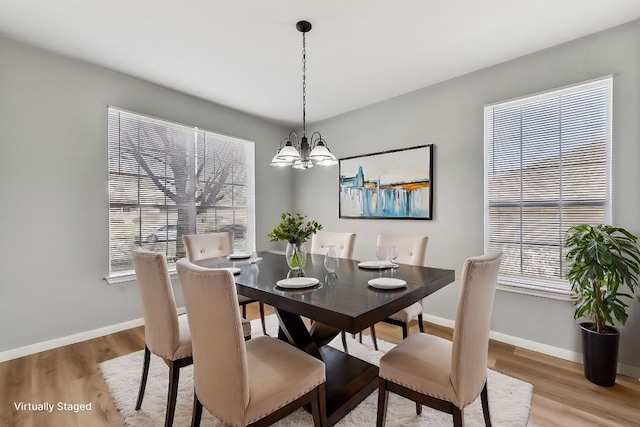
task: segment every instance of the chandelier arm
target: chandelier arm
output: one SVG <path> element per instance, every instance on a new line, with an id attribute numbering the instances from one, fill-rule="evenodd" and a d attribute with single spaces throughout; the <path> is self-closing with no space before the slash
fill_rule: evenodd
<path id="1" fill-rule="evenodd" d="M 284 145 L 286 145 L 287 142 L 291 142 L 296 149 L 300 149 L 300 145 L 298 137 L 296 133 L 295 132 L 291 132 L 288 137 L 283 138 L 283 139 L 280 144 L 280 149 L 282 149 Z"/>
<path id="2" fill-rule="evenodd" d="M 315 148 L 319 142 L 322 142 L 326 147 L 327 145 L 326 141 L 322 138 L 321 134 L 319 131 L 315 131 L 312 135 L 310 139 L 311 141 L 311 148 Z"/>

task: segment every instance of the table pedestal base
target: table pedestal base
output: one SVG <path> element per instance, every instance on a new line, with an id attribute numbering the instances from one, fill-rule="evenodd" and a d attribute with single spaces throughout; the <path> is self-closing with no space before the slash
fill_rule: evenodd
<path id="1" fill-rule="evenodd" d="M 378 367 L 360 359 L 354 357 L 332 347 L 327 346 L 320 348 L 322 359 L 326 365 L 326 400 L 328 425 L 333 426 L 367 397 L 378 387 Z"/>
<path id="2" fill-rule="evenodd" d="M 314 325 L 310 334 L 300 316 L 276 308 L 280 323 L 279 338 L 290 343 L 300 349 L 324 362 L 326 367 L 326 402 L 328 426 L 334 425 L 375 390 L 378 385 L 378 367 L 334 348 L 324 344 L 339 334 L 339 330 L 325 325 Z"/>

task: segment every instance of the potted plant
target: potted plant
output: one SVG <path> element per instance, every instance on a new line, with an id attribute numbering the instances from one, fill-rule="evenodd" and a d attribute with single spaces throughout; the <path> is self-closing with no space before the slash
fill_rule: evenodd
<path id="1" fill-rule="evenodd" d="M 302 269 L 306 263 L 306 248 L 304 244 L 313 234 L 322 229 L 322 225 L 315 221 L 310 221 L 305 223 L 306 216 L 299 214 L 283 213 L 279 224 L 268 235 L 271 242 L 283 241 L 287 241 L 286 259 L 290 269 L 295 270 Z"/>
<path id="2" fill-rule="evenodd" d="M 585 377 L 594 383 L 603 386 L 613 386 L 616 378 L 619 341 L 619 330 L 614 327 L 614 320 L 624 325 L 627 319 L 626 309 L 628 305 L 620 298 L 632 298 L 638 284 L 640 253 L 637 243 L 637 237 L 622 228 L 605 225 L 594 226 L 583 224 L 569 228 L 565 242 L 568 252 L 566 258 L 573 263 L 566 277 L 573 287 L 575 308 L 574 319 L 588 317 L 592 321 L 581 323 L 584 369 Z"/>

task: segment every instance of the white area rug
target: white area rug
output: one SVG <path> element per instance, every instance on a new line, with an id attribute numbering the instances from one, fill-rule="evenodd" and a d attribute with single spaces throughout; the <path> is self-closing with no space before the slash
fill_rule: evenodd
<path id="1" fill-rule="evenodd" d="M 99 366 L 115 404 L 125 419 L 127 425 L 132 427 L 151 426 L 162 426 L 164 422 L 168 382 L 168 368 L 160 358 L 152 355 L 149 375 L 142 407 L 138 412 L 134 408 L 140 382 L 144 351 L 140 351 L 104 362 Z M 493 427 L 523 427 L 527 425 L 533 388 L 530 384 L 488 369 L 489 403 Z M 387 426 L 417 427 L 452 426 L 452 416 L 424 406 L 421 416 L 416 416 L 414 403 L 390 392 L 387 414 Z M 191 366 L 181 369 L 174 423 L 175 427 L 190 426 L 193 401 L 193 371 Z M 342 427 L 364 427 L 375 426 L 377 407 L 377 390 L 336 425 Z M 347 334 L 350 354 L 377 365 L 381 356 L 395 345 L 378 339 L 379 351 L 375 351 L 368 336 L 364 337 L 362 345 Z M 312 427 L 313 423 L 311 415 L 300 409 L 274 425 L 281 427 Z M 464 410 L 466 427 L 484 426 L 481 406 L 479 398 Z M 204 409 L 201 423 L 202 427 L 221 427 L 225 426 Z M 270 335 L 277 336 L 277 318 L 272 315 L 267 317 L 267 329 Z M 262 336 L 259 320 L 253 320 L 252 325 L 252 336 Z M 342 349 L 339 335 L 330 345 Z"/>

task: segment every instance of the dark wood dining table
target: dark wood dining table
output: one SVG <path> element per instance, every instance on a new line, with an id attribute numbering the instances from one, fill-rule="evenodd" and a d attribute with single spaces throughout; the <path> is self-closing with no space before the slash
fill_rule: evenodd
<path id="1" fill-rule="evenodd" d="M 241 272 L 236 277 L 237 290 L 240 294 L 272 306 L 280 321 L 279 338 L 324 361 L 326 368 L 326 395 L 328 424 L 334 425 L 377 388 L 378 367 L 327 345 L 342 331 L 357 333 L 437 291 L 455 280 L 455 271 L 451 270 L 417 266 L 402 265 L 392 270 L 375 270 L 359 268 L 356 260 L 340 259 L 336 274 L 330 274 L 324 269 L 324 256 L 309 254 L 304 269 L 304 276 L 319 279 L 319 283 L 312 287 L 301 289 L 284 289 L 276 285 L 277 281 L 299 274 L 290 270 L 283 255 L 269 252 L 259 252 L 259 261 L 252 263 L 247 260 L 230 260 L 225 257 L 200 260 L 194 264 L 210 268 L 239 267 Z M 406 287 L 390 290 L 379 290 L 368 285 L 369 280 L 392 275 L 396 278 L 406 281 Z M 309 329 L 302 318 L 310 319 L 312 323 Z"/>

